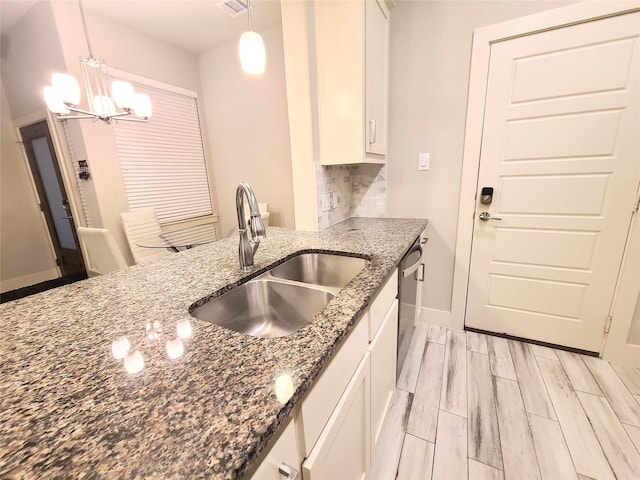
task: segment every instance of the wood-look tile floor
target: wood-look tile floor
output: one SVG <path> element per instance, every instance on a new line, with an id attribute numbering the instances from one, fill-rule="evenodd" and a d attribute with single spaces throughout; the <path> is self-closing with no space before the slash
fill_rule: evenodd
<path id="1" fill-rule="evenodd" d="M 368 478 L 388 479 L 515 479 L 591 480 L 619 479 L 640 480 L 640 369 L 615 365 L 600 359 L 478 333 L 449 330 L 432 325 L 420 325 L 416 329 L 411 346 L 376 447 L 372 454 L 372 468 Z"/>

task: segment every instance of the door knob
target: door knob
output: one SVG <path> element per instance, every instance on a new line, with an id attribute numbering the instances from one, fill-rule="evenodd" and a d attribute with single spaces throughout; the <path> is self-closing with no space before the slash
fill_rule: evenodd
<path id="1" fill-rule="evenodd" d="M 490 221 L 488 220 L 502 221 L 502 218 L 498 217 L 492 217 L 490 213 L 488 212 L 481 212 L 479 215 L 479 219 L 482 221 Z"/>

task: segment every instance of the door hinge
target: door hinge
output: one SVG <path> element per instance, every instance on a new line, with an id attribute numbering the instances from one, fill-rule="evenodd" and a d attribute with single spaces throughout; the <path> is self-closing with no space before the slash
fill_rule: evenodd
<path id="1" fill-rule="evenodd" d="M 635 202 L 634 208 L 632 213 L 637 213 L 640 208 L 640 191 L 637 195 Z"/>
<path id="2" fill-rule="evenodd" d="M 62 263 L 60 259 L 58 258 L 56 258 L 55 261 L 56 265 L 60 267 L 62 266 Z"/>
<path id="3" fill-rule="evenodd" d="M 604 332 L 607 333 L 609 332 L 612 321 L 612 317 L 613 316 L 609 315 L 606 320 L 606 322 L 604 328 Z"/>
<path id="4" fill-rule="evenodd" d="M 41 203 L 39 203 L 39 207 L 42 212 L 46 211 L 45 210 L 44 205 Z"/>

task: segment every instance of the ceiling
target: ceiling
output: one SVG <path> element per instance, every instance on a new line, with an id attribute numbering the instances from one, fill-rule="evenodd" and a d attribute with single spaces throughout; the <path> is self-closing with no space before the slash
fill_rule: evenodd
<path id="1" fill-rule="evenodd" d="M 190 52 L 198 54 L 213 46 L 225 43 L 239 37 L 242 32 L 246 30 L 248 25 L 246 13 L 233 18 L 226 14 L 216 6 L 222 0 L 83 0 L 82 4 L 86 11 L 94 12 L 129 26 L 139 31 Z M 252 18 L 254 29 L 258 31 L 281 23 L 280 0 L 252 0 Z M 0 25 L 2 32 L 11 26 L 37 2 L 46 0 L 0 0 Z M 88 18 L 88 28 L 90 34 L 91 26 Z M 54 2 L 70 0 L 49 0 Z"/>

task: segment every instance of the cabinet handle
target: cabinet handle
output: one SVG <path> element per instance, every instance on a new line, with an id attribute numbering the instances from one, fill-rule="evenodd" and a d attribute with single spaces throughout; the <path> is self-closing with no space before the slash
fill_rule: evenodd
<path id="1" fill-rule="evenodd" d="M 287 480 L 294 480 L 298 478 L 299 471 L 294 468 L 290 466 L 285 463 L 282 463 L 279 467 L 279 473 L 284 476 L 286 476 Z"/>
<path id="2" fill-rule="evenodd" d="M 426 264 L 422 263 L 420 265 L 420 274 L 417 281 L 424 282 L 425 278 L 425 265 Z"/>
<path id="3" fill-rule="evenodd" d="M 369 128 L 370 132 L 369 139 L 369 143 L 372 144 L 376 143 L 376 121 L 375 119 L 371 119 L 370 121 L 369 119 Z"/>

